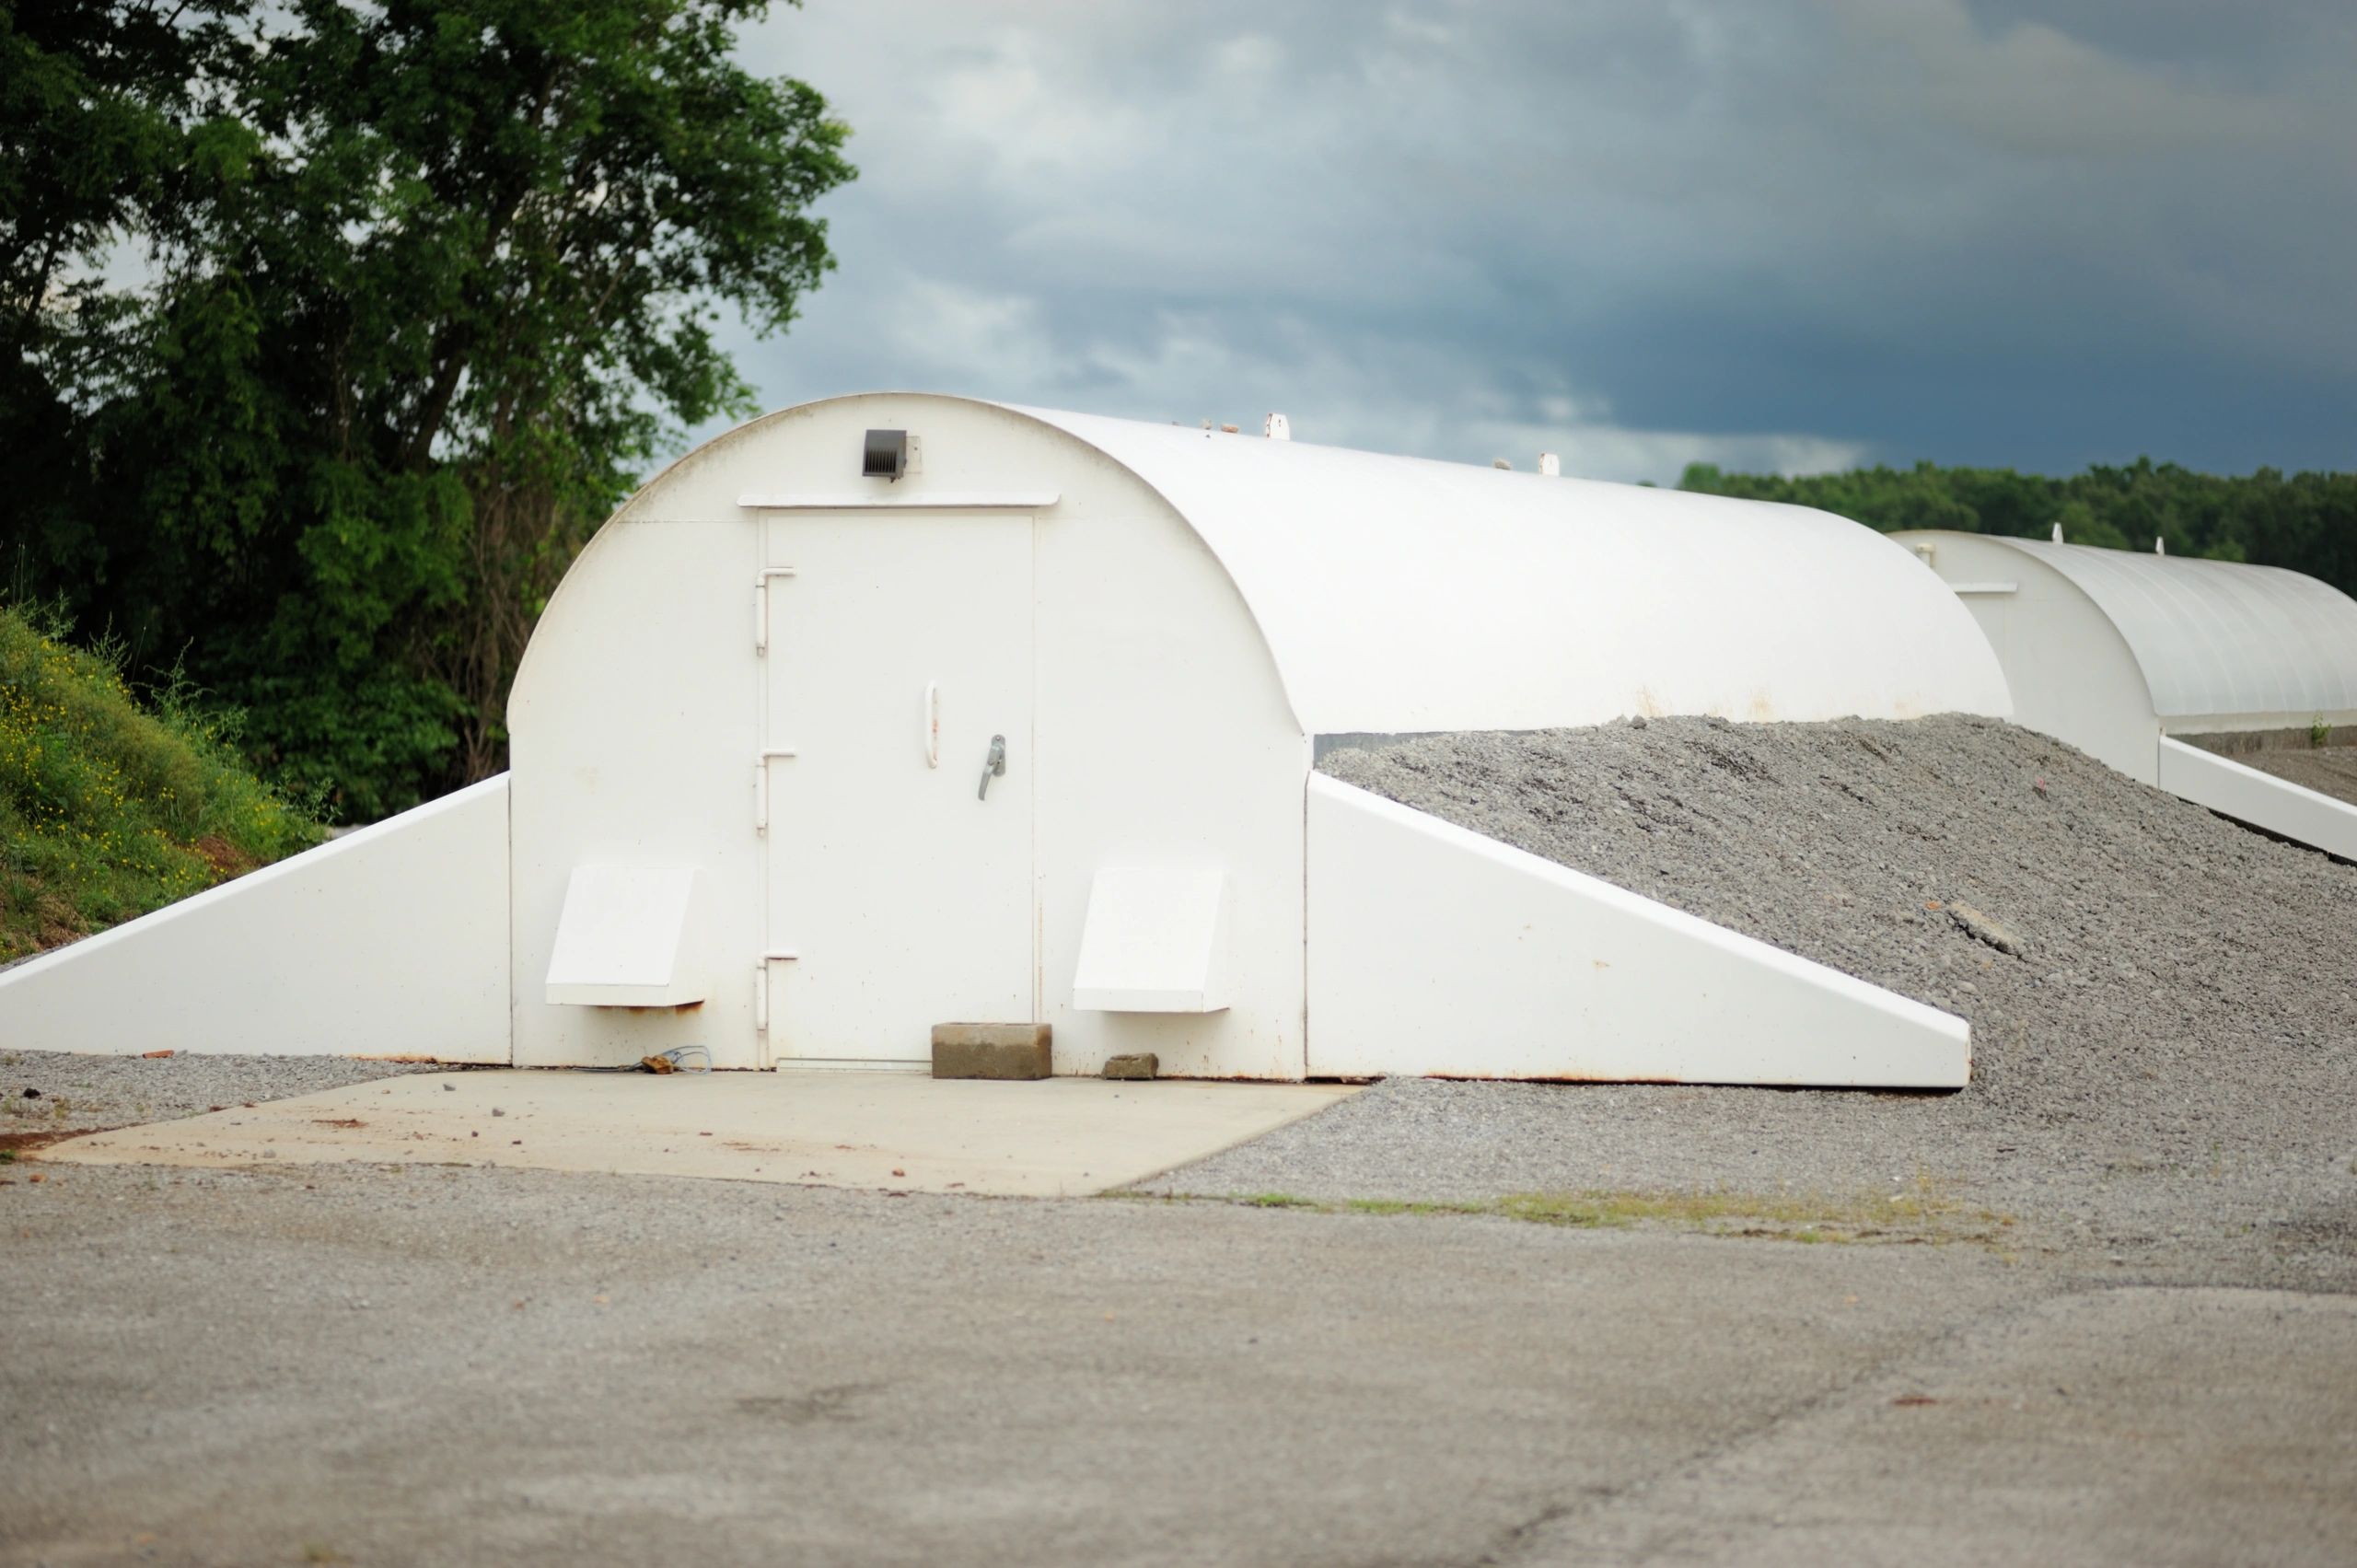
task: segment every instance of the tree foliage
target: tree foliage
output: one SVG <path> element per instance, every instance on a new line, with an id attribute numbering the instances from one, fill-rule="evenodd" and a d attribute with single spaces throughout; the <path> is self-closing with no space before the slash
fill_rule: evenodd
<path id="1" fill-rule="evenodd" d="M 753 77 L 731 60 L 737 27 L 766 7 L 750 0 L 299 0 L 270 6 L 225 1 L 167 19 L 135 4 L 80 6 L 79 26 L 27 42 L 54 72 L 84 72 L 78 100 L 114 102 L 134 133 L 68 183 L 28 159 L 0 228 L 0 259 L 56 250 L 83 267 L 72 288 L 8 272 L 9 305 L 35 325 L 17 359 L 59 368 L 10 401 L 7 417 L 46 420 L 76 483 L 38 508 L 0 498 L 19 590 L 62 597 L 84 629 L 112 628 L 141 663 L 183 661 L 193 679 L 246 709 L 256 759 L 292 784 L 327 787 L 345 815 L 371 816 L 504 766 L 502 704 L 532 620 L 588 530 L 686 426 L 749 409 L 749 392 L 714 334 L 726 309 L 762 333 L 783 330 L 831 262 L 813 202 L 851 177 L 841 125 L 807 85 Z M 109 243 L 129 236 L 146 263 L 137 286 L 110 293 L 91 273 Z M 129 29 L 150 39 L 155 62 L 135 69 L 107 64 Z"/>
<path id="2" fill-rule="evenodd" d="M 2210 475 L 2144 459 L 2125 467 L 2094 467 L 2076 476 L 2055 478 L 2002 470 L 1918 465 L 1907 470 L 1879 467 L 1804 477 L 1728 474 L 1709 464 L 1690 465 L 1679 482 L 1682 489 L 1814 506 L 1883 530 L 1932 528 L 2043 539 L 2059 521 L 2071 542 L 2146 552 L 2162 540 L 2168 553 L 2277 565 L 2306 573 L 2357 595 L 2357 474 L 2306 472 L 2287 476 L 2267 468 L 2243 478 Z"/>

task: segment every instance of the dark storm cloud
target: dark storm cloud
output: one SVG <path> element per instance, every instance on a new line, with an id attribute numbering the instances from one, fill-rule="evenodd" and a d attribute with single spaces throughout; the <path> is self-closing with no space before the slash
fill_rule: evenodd
<path id="1" fill-rule="evenodd" d="M 1792 468 L 1921 457 L 2055 469 L 2148 452 L 2212 467 L 2350 466 L 2357 436 L 2357 29 L 2336 6 L 2075 1 L 2046 6 L 1954 0 L 1683 3 L 1118 4 L 814 0 L 748 38 L 749 62 L 811 79 L 852 122 L 862 181 L 827 204 L 842 266 L 788 339 L 748 350 L 746 363 L 771 402 L 896 384 L 1150 417 L 1247 421 L 1283 407 L 1303 437 L 1479 460 L 1557 447 L 1573 470 L 1669 479 L 1688 459 Z"/>

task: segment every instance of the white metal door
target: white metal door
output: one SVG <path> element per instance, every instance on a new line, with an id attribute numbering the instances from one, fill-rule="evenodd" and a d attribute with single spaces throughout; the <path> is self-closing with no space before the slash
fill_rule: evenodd
<path id="1" fill-rule="evenodd" d="M 768 843 L 765 951 L 767 1059 L 777 1062 L 882 1064 L 929 1061 L 930 1027 L 943 1021 L 1028 1021 L 1033 1017 L 1032 805 L 1032 524 L 1028 516 L 882 512 L 790 516 L 768 520 L 761 613 L 765 639 L 765 753 L 756 779 Z M 1004 772 L 982 781 L 995 740 L 1003 742 Z"/>

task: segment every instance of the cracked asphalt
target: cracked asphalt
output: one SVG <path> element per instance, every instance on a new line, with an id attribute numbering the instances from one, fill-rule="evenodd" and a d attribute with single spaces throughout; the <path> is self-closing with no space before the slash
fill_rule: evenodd
<path id="1" fill-rule="evenodd" d="M 240 1173 L 49 1166 L 33 1157 L 0 1169 L 0 1564 L 1202 1563 L 2345 1563 L 2357 1526 L 2357 1305 L 2341 1272 L 2281 1268 L 2221 1242 L 2124 1255 L 2058 1212 L 2025 1214 L 1994 1241 L 1925 1225 L 1846 1243 L 1700 1232 L 1675 1223 L 1573 1229 L 1490 1215 L 1391 1214 L 1210 1200 L 989 1200 L 470 1168 L 347 1166 Z"/>

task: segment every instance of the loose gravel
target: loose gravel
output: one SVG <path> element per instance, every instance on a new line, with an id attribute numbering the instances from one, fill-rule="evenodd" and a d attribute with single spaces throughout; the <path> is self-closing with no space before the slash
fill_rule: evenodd
<path id="1" fill-rule="evenodd" d="M 2282 1232 L 2292 1251 L 2357 1252 L 2357 869 L 2254 833 L 2114 772 L 2061 743 L 1999 721 L 1948 715 L 1918 721 L 1743 726 L 1701 718 L 1639 720 L 1584 730 L 1447 735 L 1329 754 L 1320 768 L 1336 777 L 1969 1018 L 1974 1031 L 1974 1081 L 1956 1095 L 1391 1082 L 1318 1117 L 1157 1182 L 1179 1190 L 1455 1199 L 1537 1188 L 1725 1186 L 1856 1191 L 1927 1183 L 2038 1212 L 2125 1242 Z M 2014 934 L 2019 952 L 1992 947 L 1955 915 L 1960 902 Z"/>
<path id="2" fill-rule="evenodd" d="M 1538 735 L 1462 735 L 1329 756 L 1325 770 L 1346 781 L 1969 1018 L 1975 1030 L 1975 1079 L 1965 1098 L 2027 1126 L 2088 1123 L 2163 1137 L 2190 1156 L 2223 1132 L 2240 1146 L 2270 1146 L 2299 1125 L 2285 1101 L 2331 1102 L 2346 1117 L 2357 1099 L 2357 871 L 2313 852 L 2273 842 L 2114 772 L 2061 743 L 1998 721 L 1947 717 L 1915 722 L 1744 726 L 1678 719 Z M 1970 934 L 1953 912 L 1961 903 L 2019 934 L 2024 951 L 2008 956 Z"/>
<path id="3" fill-rule="evenodd" d="M 27 1137 L 174 1120 L 252 1102 L 291 1098 L 411 1072 L 450 1071 L 448 1067 L 335 1057 L 279 1058 L 238 1055 L 181 1054 L 167 1058 L 10 1051 L 0 1052 L 0 1144 L 22 1144 Z"/>

